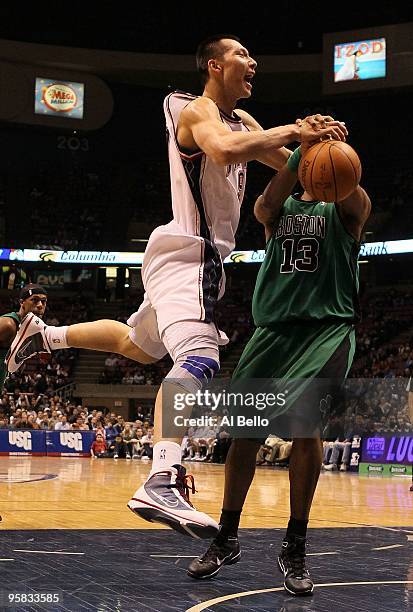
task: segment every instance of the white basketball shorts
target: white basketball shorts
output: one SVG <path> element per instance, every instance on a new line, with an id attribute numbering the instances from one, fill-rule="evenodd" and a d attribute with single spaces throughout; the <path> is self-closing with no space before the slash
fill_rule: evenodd
<path id="1" fill-rule="evenodd" d="M 137 312 L 133 313 L 126 323 L 133 328 L 130 333 L 130 339 L 145 352 L 157 359 L 162 358 L 168 351 L 174 361 L 179 354 L 198 348 L 207 348 L 209 342 L 213 342 L 215 347 L 229 343 L 227 336 L 216 328 L 213 319 L 215 305 L 224 292 L 225 282 L 222 263 L 218 252 L 204 239 L 179 233 L 173 234 L 174 225 L 172 223 L 156 229 L 151 235 L 145 254 L 142 275 L 145 292 L 144 300 Z"/>

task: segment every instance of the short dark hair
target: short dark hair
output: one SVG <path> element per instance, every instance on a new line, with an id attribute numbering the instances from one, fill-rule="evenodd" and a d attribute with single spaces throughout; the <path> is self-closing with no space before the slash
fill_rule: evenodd
<path id="1" fill-rule="evenodd" d="M 220 40 L 227 39 L 234 40 L 238 42 L 241 42 L 239 37 L 232 34 L 220 34 L 218 35 L 210 36 L 202 41 L 198 46 L 196 53 L 196 61 L 197 69 L 201 76 L 202 85 L 205 85 L 208 80 L 209 75 L 208 70 L 208 61 L 213 58 L 222 56 L 222 51 L 219 46 Z"/>

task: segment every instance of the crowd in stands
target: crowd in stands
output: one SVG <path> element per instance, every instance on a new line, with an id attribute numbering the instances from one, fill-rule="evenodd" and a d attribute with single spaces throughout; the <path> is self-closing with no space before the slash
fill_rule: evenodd
<path id="1" fill-rule="evenodd" d="M 109 354 L 105 360 L 105 366 L 99 378 L 99 383 L 104 384 L 150 385 L 156 385 L 160 383 L 171 367 L 169 357 L 160 361 L 155 364 L 142 366 L 136 362 L 129 359 L 121 355 Z"/>
<path id="2" fill-rule="evenodd" d="M 70 250 L 83 249 L 102 250 L 102 229 L 106 219 L 109 192 L 104 176 L 73 163 L 68 166 L 64 165 L 42 166 L 27 186 L 27 210 L 29 211 L 28 224 L 22 224 L 13 237 L 13 242 L 22 247 L 29 247 L 41 249 Z"/>

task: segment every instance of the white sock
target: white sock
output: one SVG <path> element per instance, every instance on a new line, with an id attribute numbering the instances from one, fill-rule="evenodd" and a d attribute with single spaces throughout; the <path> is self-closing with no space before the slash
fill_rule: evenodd
<path id="1" fill-rule="evenodd" d="M 181 464 L 181 446 L 174 442 L 164 441 L 160 441 L 153 446 L 153 461 L 151 474 L 158 472 L 177 464 Z"/>
<path id="2" fill-rule="evenodd" d="M 46 326 L 44 330 L 45 336 L 52 350 L 56 350 L 69 348 L 66 338 L 68 326 Z"/>

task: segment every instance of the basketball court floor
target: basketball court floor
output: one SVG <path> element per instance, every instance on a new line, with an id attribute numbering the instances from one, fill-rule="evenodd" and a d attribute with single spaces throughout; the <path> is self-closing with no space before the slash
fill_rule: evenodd
<path id="1" fill-rule="evenodd" d="M 148 474 L 150 466 L 141 462 L 68 458 L 0 457 L 0 463 L 0 576 L 0 610 L 39 611 L 160 612 L 185 611 L 358 612 L 396 612 L 413 611 L 413 493 L 409 492 L 410 481 L 404 477 L 361 476 L 348 473 L 322 473 L 310 521 L 308 564 L 316 586 L 313 597 L 299 599 L 291 597 L 282 589 L 282 577 L 277 568 L 276 558 L 288 519 L 288 470 L 259 467 L 241 522 L 242 559 L 237 565 L 224 567 L 216 578 L 208 581 L 195 581 L 186 576 L 186 568 L 192 558 L 205 551 L 208 542 L 189 539 L 141 520 L 125 507 L 129 497 Z M 225 466 L 193 463 L 186 465 L 194 475 L 198 493 L 193 497 L 197 507 L 219 519 Z M 31 604 L 36 594 L 49 594 L 57 600 L 53 603 Z M 10 598 L 21 593 L 27 599 L 10 607 Z"/>

